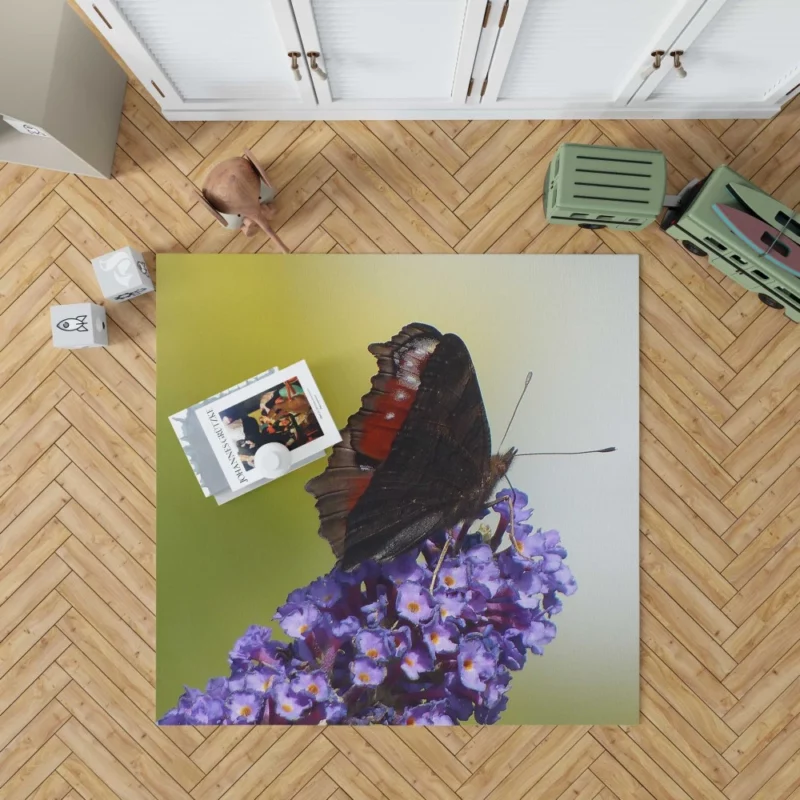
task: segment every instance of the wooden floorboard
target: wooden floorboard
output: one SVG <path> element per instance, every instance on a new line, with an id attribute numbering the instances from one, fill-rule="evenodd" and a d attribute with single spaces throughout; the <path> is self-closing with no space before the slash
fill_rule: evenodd
<path id="1" fill-rule="evenodd" d="M 772 121 L 217 122 L 169 124 L 134 80 L 128 88 L 111 181 L 99 181 L 13 165 L 0 165 L 0 797 L 47 798 L 358 800 L 366 799 L 529 800 L 686 800 L 800 799 L 800 327 L 758 302 L 654 228 L 636 234 L 549 227 L 541 206 L 542 175 L 561 140 L 663 148 L 675 184 L 726 161 L 793 201 L 800 201 L 800 121 L 796 102 Z M 502 252 L 637 253 L 641 256 L 642 618 L 642 713 L 639 727 L 499 727 L 471 730 L 159 729 L 154 725 L 155 567 L 155 310 L 151 296 L 113 307 L 109 315 L 110 348 L 67 353 L 50 347 L 46 307 L 99 296 L 88 259 L 124 243 L 161 252 L 275 252 L 267 238 L 232 235 L 214 223 L 193 192 L 213 164 L 248 147 L 268 166 L 278 192 L 275 228 L 296 252 Z"/>

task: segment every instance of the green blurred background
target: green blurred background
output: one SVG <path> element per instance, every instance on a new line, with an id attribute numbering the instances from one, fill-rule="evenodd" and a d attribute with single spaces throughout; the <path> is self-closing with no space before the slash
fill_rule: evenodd
<path id="1" fill-rule="evenodd" d="M 501 722 L 519 724 L 635 724 L 638 718 L 638 256 L 529 256 L 163 255 L 158 257 L 158 377 L 157 712 L 159 717 L 174 705 L 184 686 L 204 688 L 209 677 L 228 674 L 227 652 L 249 624 L 272 625 L 271 616 L 290 591 L 329 571 L 334 561 L 327 543 L 317 536 L 318 521 L 312 497 L 302 487 L 326 465 L 324 459 L 221 507 L 203 495 L 168 420 L 169 415 L 268 368 L 306 359 L 337 424 L 342 427 L 369 388 L 376 364 L 366 345 L 387 340 L 407 322 L 421 321 L 461 336 L 470 350 L 480 382 L 496 449 L 529 369 L 534 379 L 506 443 L 524 450 L 579 450 L 617 445 L 617 454 L 517 459 L 510 476 L 515 486 L 529 494 L 537 527 L 560 529 L 580 591 L 565 600 L 555 641 L 513 676 L 509 707 Z"/>

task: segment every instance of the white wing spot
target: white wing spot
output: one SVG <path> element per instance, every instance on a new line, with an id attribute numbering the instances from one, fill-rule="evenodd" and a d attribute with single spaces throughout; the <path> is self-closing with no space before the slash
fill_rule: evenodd
<path id="1" fill-rule="evenodd" d="M 385 419 L 390 420 L 395 418 L 395 413 L 390 411 L 385 414 Z"/>

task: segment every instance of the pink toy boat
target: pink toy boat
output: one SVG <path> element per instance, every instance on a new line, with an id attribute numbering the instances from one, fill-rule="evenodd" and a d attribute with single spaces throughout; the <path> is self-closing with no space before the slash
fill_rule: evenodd
<path id="1" fill-rule="evenodd" d="M 714 204 L 713 209 L 728 227 L 754 250 L 776 266 L 795 275 L 800 276 L 800 246 L 764 221 L 745 212 L 724 204 Z"/>
<path id="2" fill-rule="evenodd" d="M 776 228 L 795 243 L 800 244 L 800 215 L 765 193 L 742 184 L 731 183 L 726 187 L 750 213 Z"/>

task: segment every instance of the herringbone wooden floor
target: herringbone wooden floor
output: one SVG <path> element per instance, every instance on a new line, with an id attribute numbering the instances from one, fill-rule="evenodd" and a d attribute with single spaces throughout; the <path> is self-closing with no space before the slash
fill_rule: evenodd
<path id="1" fill-rule="evenodd" d="M 112 181 L 89 180 L 13 165 L 0 167 L 0 751 L 0 793 L 4 800 L 113 797 L 176 800 L 348 800 L 484 800 L 800 799 L 800 330 L 652 227 L 637 234 L 546 226 L 540 196 L 544 170 L 559 141 L 592 142 L 661 148 L 669 157 L 671 190 L 725 161 L 793 207 L 800 203 L 800 102 L 770 121 L 341 122 L 165 123 L 147 94 L 134 83 L 128 88 Z M 233 236 L 212 222 L 193 194 L 213 163 L 251 147 L 278 187 L 276 229 L 297 252 L 621 252 L 641 255 L 641 418 L 642 724 L 631 728 L 538 727 L 423 730 L 288 728 L 158 729 L 154 724 L 155 306 L 152 294 L 109 308 L 111 346 L 70 353 L 50 345 L 48 305 L 100 298 L 88 258 L 126 244 L 153 252 L 272 251 L 264 237 Z"/>

